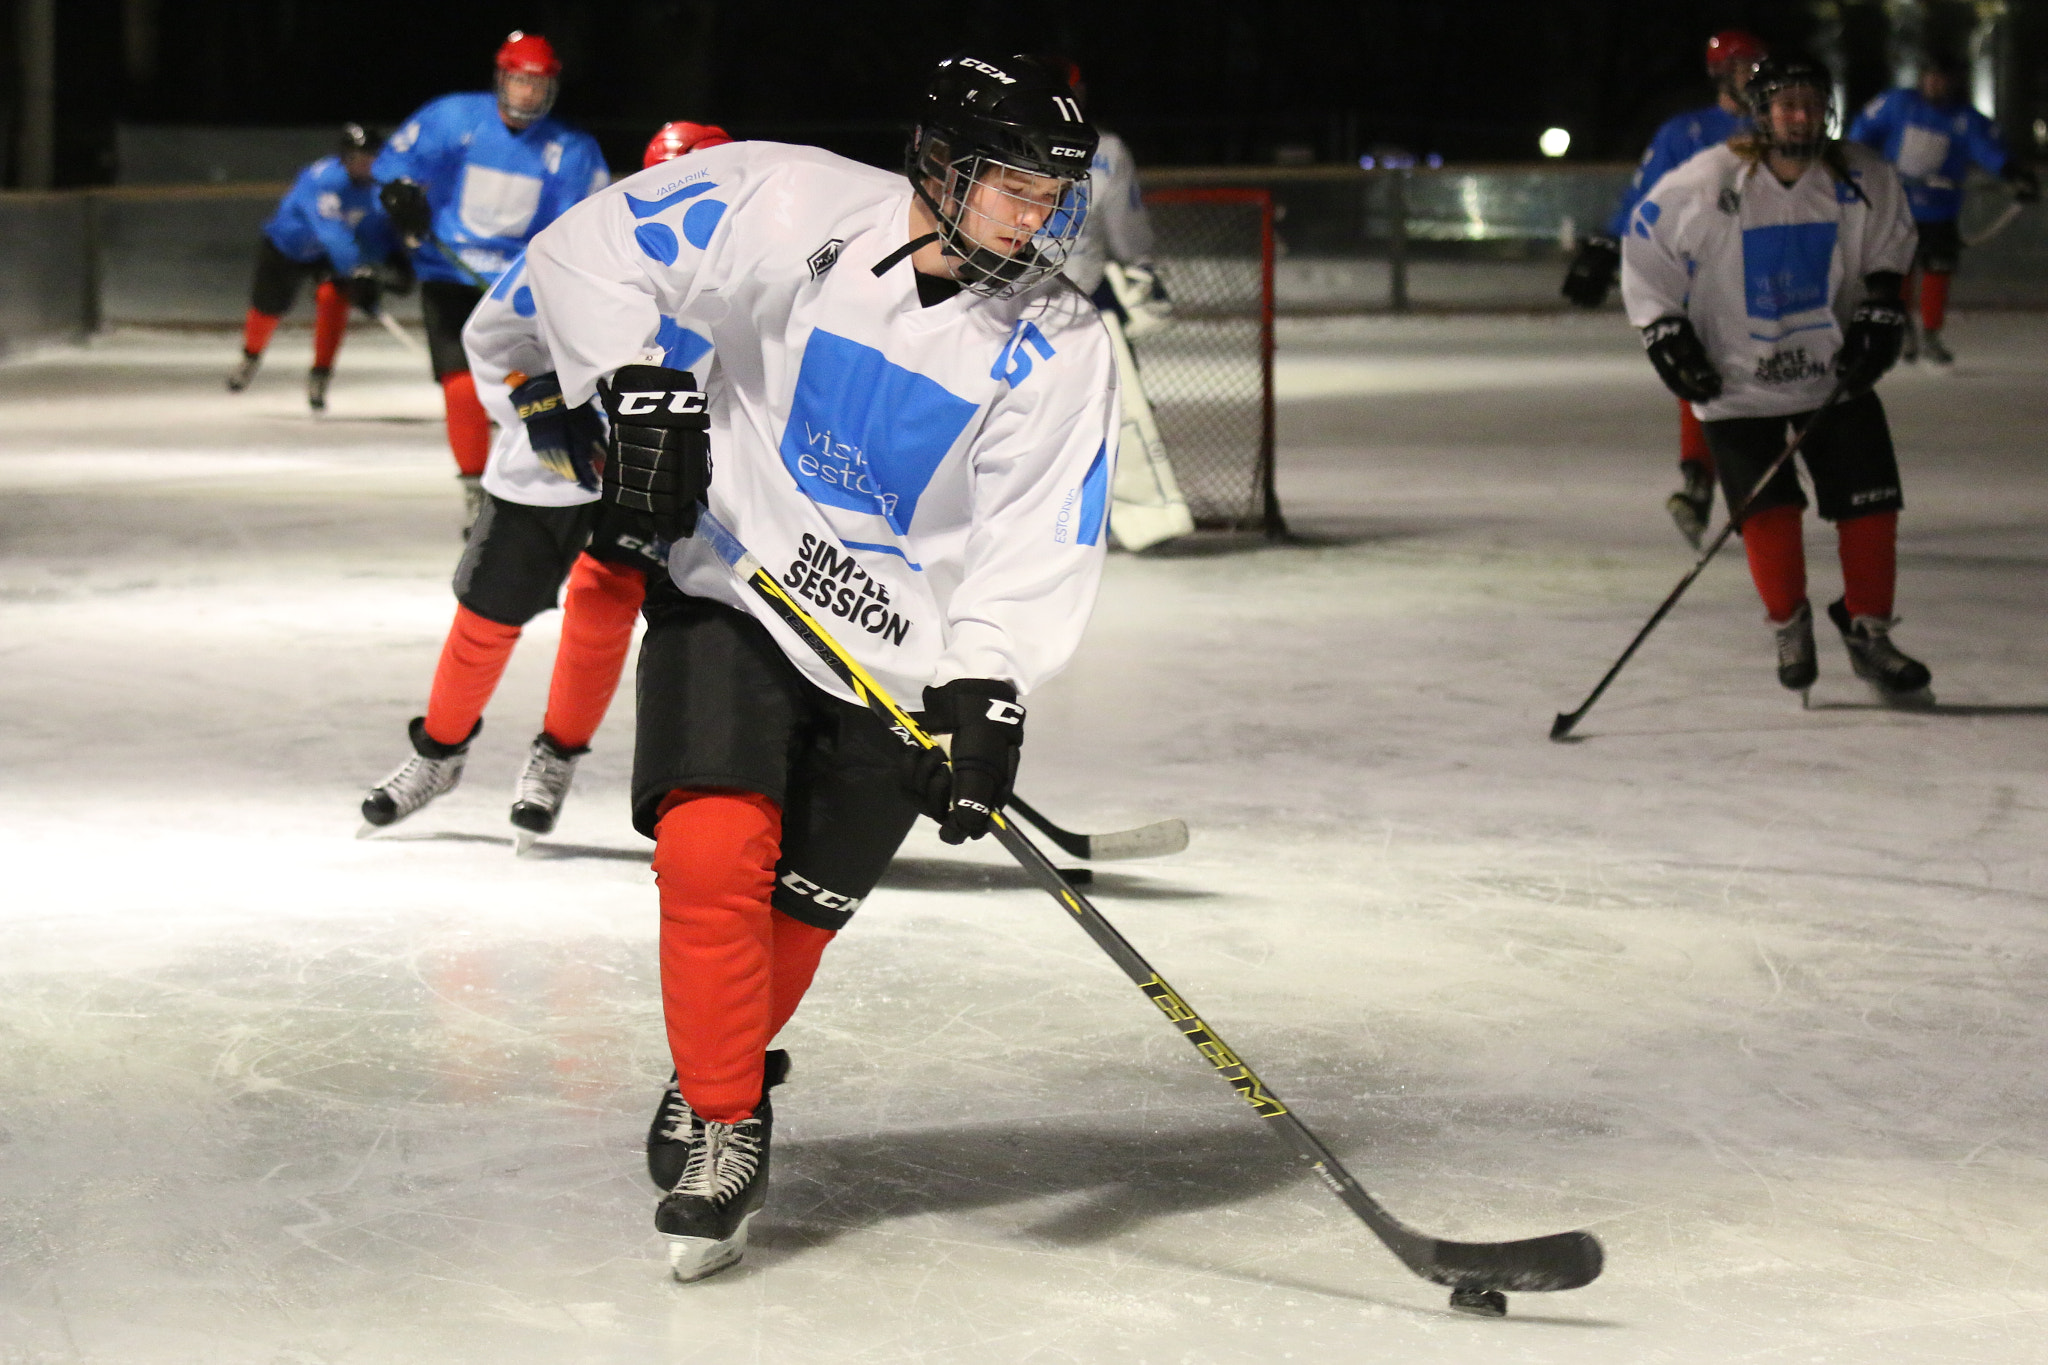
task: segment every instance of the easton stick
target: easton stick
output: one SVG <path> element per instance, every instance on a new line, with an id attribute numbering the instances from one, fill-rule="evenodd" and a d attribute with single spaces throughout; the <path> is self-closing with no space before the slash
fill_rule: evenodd
<path id="1" fill-rule="evenodd" d="M 1070 856 L 1097 861 L 1123 860 L 1156 857 L 1184 851 L 1189 841 L 1188 827 L 1183 820 L 1170 819 L 1127 830 L 1098 834 L 1081 834 L 1063 829 L 1014 794 L 1007 804 Z"/>
<path id="2" fill-rule="evenodd" d="M 1792 436 L 1788 444 L 1766 469 L 1739 505 L 1730 509 L 1727 522 L 1717 536 L 1700 554 L 1695 564 L 1655 611 L 1608 671 L 1574 712 L 1556 714 L 1549 736 L 1552 741 L 1563 741 L 1593 706 L 1649 635 L 1671 610 L 1739 526 L 1748 507 L 1800 447 L 1806 437 L 1845 393 L 1845 385 L 1839 381 L 1804 427 Z"/>
<path id="3" fill-rule="evenodd" d="M 1593 1235 L 1582 1230 L 1495 1244 L 1446 1241 L 1415 1231 L 1396 1219 L 1356 1182 L 1338 1159 L 1184 1000 L 1082 894 L 1073 889 L 1016 824 L 993 812 L 990 825 L 999 842 L 1129 977 L 1254 1112 L 1272 1122 L 1300 1159 L 1415 1275 L 1451 1288 L 1453 1307 L 1494 1316 L 1506 1311 L 1502 1291 L 1539 1292 L 1579 1288 L 1599 1276 L 1604 1261 L 1601 1246 Z M 938 745 L 804 609 L 707 508 L 699 506 L 697 529 L 731 570 L 907 745 L 930 750 Z"/>

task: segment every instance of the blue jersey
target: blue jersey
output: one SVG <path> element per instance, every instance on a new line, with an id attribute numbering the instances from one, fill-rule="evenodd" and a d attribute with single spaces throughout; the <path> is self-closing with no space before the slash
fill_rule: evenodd
<path id="1" fill-rule="evenodd" d="M 609 173 L 594 137 L 546 117 L 515 133 L 502 121 L 494 94 L 479 92 L 444 96 L 423 106 L 391 138 L 374 163 L 376 180 L 411 179 L 425 188 L 435 234 L 471 270 L 489 282 L 505 271 L 533 236 L 577 202 L 610 183 Z M 426 242 L 414 254 L 416 272 L 421 279 L 470 284 L 475 281 Z"/>
<path id="2" fill-rule="evenodd" d="M 288 258 L 306 264 L 325 257 L 338 275 L 346 277 L 360 265 L 381 263 L 397 246 L 397 239 L 378 201 L 378 185 L 374 182 L 353 182 L 338 156 L 327 156 L 303 168 L 262 230 L 267 239 Z"/>
<path id="3" fill-rule="evenodd" d="M 1705 149 L 1722 143 L 1749 127 L 1746 117 L 1730 114 L 1717 103 L 1673 116 L 1658 129 L 1644 154 L 1636 174 L 1610 222 L 1608 234 L 1618 240 L 1624 236 L 1635 207 L 1665 175 Z"/>
<path id="4" fill-rule="evenodd" d="M 1938 106 L 1915 89 L 1901 88 L 1886 92 L 1866 105 L 1850 127 L 1849 138 L 1872 148 L 1893 165 L 1906 189 L 1911 214 L 1916 222 L 1951 222 L 1960 215 L 1964 179 L 1972 163 L 1994 176 L 2005 169 L 2006 155 L 1995 126 L 1984 114 L 1967 105 Z"/>

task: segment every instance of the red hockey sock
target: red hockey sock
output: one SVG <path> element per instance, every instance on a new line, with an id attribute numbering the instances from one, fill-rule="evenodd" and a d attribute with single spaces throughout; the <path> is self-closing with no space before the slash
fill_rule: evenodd
<path id="1" fill-rule="evenodd" d="M 1713 457 L 1701 423 L 1687 402 L 1680 400 L 1678 405 L 1680 414 L 1680 464 L 1697 463 L 1703 466 L 1711 476 L 1714 469 Z"/>
<path id="2" fill-rule="evenodd" d="M 315 296 L 316 306 L 313 365 L 314 369 L 330 369 L 343 341 L 348 325 L 350 304 L 347 295 L 332 281 L 320 283 Z"/>
<path id="3" fill-rule="evenodd" d="M 810 985 L 824 950 L 836 935 L 833 931 L 818 928 L 776 911 L 772 917 L 772 946 L 771 979 L 772 1012 L 768 1037 L 772 1040 L 792 1016 Z"/>
<path id="4" fill-rule="evenodd" d="M 1781 505 L 1753 513 L 1744 519 L 1741 531 L 1752 577 L 1771 621 L 1781 623 L 1790 619 L 1806 596 L 1806 575 L 1803 548 L 1801 508 Z"/>
<path id="5" fill-rule="evenodd" d="M 1949 273 L 1928 271 L 1921 286 L 1919 302 L 1922 326 L 1925 332 L 1939 332 L 1944 325 L 1951 277 Z"/>
<path id="6" fill-rule="evenodd" d="M 245 354 L 260 355 L 265 351 L 281 319 L 280 315 L 265 314 L 252 307 L 246 313 L 243 348 Z"/>
<path id="7" fill-rule="evenodd" d="M 681 1091 L 697 1114 L 731 1124 L 751 1115 L 763 1090 L 765 1050 L 772 1032 L 774 916 L 769 908 L 781 834 L 781 809 L 763 795 L 737 791 L 677 791 L 666 797 L 656 828 L 655 866 L 661 902 L 660 969 L 667 1031 Z"/>
<path id="8" fill-rule="evenodd" d="M 460 473 L 464 475 L 481 475 L 487 461 L 490 442 L 490 421 L 477 396 L 474 381 L 470 373 L 464 370 L 442 376 L 440 382 L 444 391 L 447 437 Z"/>
<path id="9" fill-rule="evenodd" d="M 543 729 L 563 748 L 585 749 L 598 729 L 616 690 L 630 646 L 634 624 L 647 587 L 643 571 L 600 561 L 586 553 L 577 557 L 567 582 L 560 639 L 553 670 Z"/>
<path id="10" fill-rule="evenodd" d="M 459 744 L 469 737 L 496 687 L 522 628 L 493 622 L 458 604 L 433 680 L 424 725 L 427 736 L 442 744 Z"/>
<path id="11" fill-rule="evenodd" d="M 1851 616 L 1867 616 L 1889 621 L 1894 609 L 1896 570 L 1896 536 L 1898 512 L 1877 513 L 1838 523 L 1838 548 L 1845 584 L 1845 607 Z"/>

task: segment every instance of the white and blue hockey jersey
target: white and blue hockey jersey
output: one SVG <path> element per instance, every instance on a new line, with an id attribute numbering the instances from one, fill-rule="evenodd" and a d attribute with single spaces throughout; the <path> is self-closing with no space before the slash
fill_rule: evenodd
<path id="1" fill-rule="evenodd" d="M 594 138 L 546 116 L 515 133 L 502 121 L 494 93 L 473 92 L 443 96 L 422 107 L 393 134 L 373 165 L 373 173 L 379 184 L 404 177 L 424 186 L 435 233 L 473 272 L 490 282 L 506 270 L 531 237 L 579 201 L 609 183 L 609 173 Z M 415 270 L 420 279 L 469 284 L 471 278 L 428 243 L 414 253 Z"/>
<path id="2" fill-rule="evenodd" d="M 1609 226 L 1609 234 L 1618 240 L 1625 234 L 1633 210 L 1664 176 L 1707 148 L 1727 141 L 1731 137 L 1748 129 L 1749 121 L 1746 116 L 1730 114 L 1717 103 L 1677 114 L 1660 126 L 1645 150 L 1635 174 L 1621 198 Z"/>
<path id="3" fill-rule="evenodd" d="M 378 201 L 378 184 L 353 181 L 339 156 L 329 155 L 304 167 L 261 231 L 284 256 L 304 264 L 326 258 L 336 274 L 346 279 L 360 264 L 380 264 L 400 245 Z"/>
<path id="4" fill-rule="evenodd" d="M 965 292 L 923 308 L 907 258 L 878 276 L 873 268 L 909 241 L 912 190 L 904 178 L 810 148 L 742 141 L 639 172 L 569 212 L 528 247 L 525 277 L 567 401 L 587 401 L 601 379 L 627 363 L 671 363 L 664 325 L 710 341 L 711 510 L 894 696 L 915 706 L 923 687 L 966 676 L 1005 679 L 1027 693 L 1063 669 L 1078 644 L 1100 580 L 1118 411 L 1111 345 L 1093 306 L 1057 278 L 1005 300 Z M 852 701 L 851 694 L 698 539 L 676 545 L 670 573 L 685 592 L 733 605 L 761 619 L 795 665 L 823 690 Z"/>
<path id="5" fill-rule="evenodd" d="M 1965 179 L 1973 164 L 1994 175 L 2003 171 L 2008 157 L 1993 121 L 1968 104 L 1936 105 L 1915 89 L 1890 90 L 1869 102 L 1852 123 L 1848 137 L 1875 150 L 1893 165 L 1905 186 L 1913 218 L 1921 222 L 1949 222 L 1960 217 Z"/>
<path id="6" fill-rule="evenodd" d="M 480 401 L 496 427 L 481 484 L 486 491 L 507 501 L 535 506 L 573 506 L 595 501 L 600 495 L 544 465 L 536 456 L 512 404 L 507 377 L 517 372 L 528 377 L 554 371 L 554 364 L 541 340 L 532 291 L 525 280 L 525 259 L 522 252 L 472 312 L 461 334 Z M 707 380 L 711 342 L 665 316 L 658 323 L 655 344 L 662 352 L 662 364 L 695 372 L 701 387 Z"/>
<path id="7" fill-rule="evenodd" d="M 1114 133 L 1102 130 L 1087 182 L 1088 200 L 1087 219 L 1063 272 L 1085 294 L 1094 295 L 1103 278 L 1105 262 L 1111 260 L 1128 265 L 1151 265 L 1156 239 L 1144 202 L 1135 161 L 1123 140 Z"/>
<path id="8" fill-rule="evenodd" d="M 1704 151 L 1665 176 L 1638 206 L 1623 240 L 1622 294 L 1629 318 L 1639 328 L 1668 316 L 1689 317 L 1724 380 L 1723 394 L 1712 402 L 1691 405 L 1699 419 L 1779 416 L 1816 409 L 1832 389 L 1834 359 L 1869 274 L 1909 270 L 1917 238 L 1898 178 L 1877 154 L 1857 144 L 1840 145 L 1851 177 L 1844 183 L 1818 160 L 1789 188 L 1762 166 L 1725 145 Z"/>

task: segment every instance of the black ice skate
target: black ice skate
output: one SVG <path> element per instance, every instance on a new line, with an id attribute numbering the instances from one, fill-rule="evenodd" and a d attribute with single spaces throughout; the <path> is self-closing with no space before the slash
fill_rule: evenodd
<path id="1" fill-rule="evenodd" d="M 509 819 L 515 827 L 515 855 L 523 855 L 538 837 L 552 832 L 569 789 L 577 761 L 589 748 L 567 749 L 543 731 L 533 741 L 526 764 L 517 782 Z"/>
<path id="2" fill-rule="evenodd" d="M 664 1192 L 673 1190 L 682 1177 L 690 1154 L 693 1115 L 687 1100 L 680 1094 L 676 1076 L 672 1074 L 649 1130 L 646 1145 L 648 1172 L 655 1185 Z M 763 1093 L 756 1113 L 767 1113 L 768 1091 L 784 1083 L 790 1072 L 790 1058 L 786 1050 L 772 1049 L 765 1054 Z"/>
<path id="3" fill-rule="evenodd" d="M 249 386 L 261 365 L 262 357 L 260 353 L 253 354 L 245 351 L 239 363 L 226 379 L 226 389 L 231 392 L 242 392 Z"/>
<path id="4" fill-rule="evenodd" d="M 423 717 L 416 717 L 409 723 L 409 734 L 416 753 L 366 794 L 360 810 L 366 823 L 357 836 L 363 837 L 412 815 L 438 796 L 454 789 L 460 780 L 470 743 L 481 728 L 481 720 L 461 745 L 441 745 L 426 734 Z"/>
<path id="5" fill-rule="evenodd" d="M 1667 499 L 1666 507 L 1678 529 L 1695 551 L 1700 548 L 1711 515 L 1714 487 L 1714 479 L 1702 463 L 1692 460 L 1680 462 L 1685 486 Z"/>
<path id="6" fill-rule="evenodd" d="M 327 395 L 331 377 L 331 369 L 315 367 L 308 370 L 307 378 L 307 399 L 310 409 L 317 413 L 326 411 Z"/>
<path id="7" fill-rule="evenodd" d="M 1931 363 L 1940 366 L 1953 365 L 1955 357 L 1942 340 L 1939 330 L 1929 330 L 1924 333 L 1921 344 L 1922 355 Z"/>
<path id="8" fill-rule="evenodd" d="M 458 475 L 464 500 L 464 519 L 462 538 L 467 541 L 474 525 L 484 506 L 485 492 L 481 487 L 481 475 Z"/>
<path id="9" fill-rule="evenodd" d="M 1775 638 L 1778 680 L 1785 688 L 1802 692 L 1802 700 L 1817 678 L 1817 657 L 1809 602 L 1802 599 L 1792 616 L 1783 623 L 1770 622 Z"/>
<path id="10" fill-rule="evenodd" d="M 672 1276 L 683 1283 L 701 1279 L 738 1262 L 744 1254 L 749 1222 L 763 1204 L 768 1182 L 772 1111 L 765 1097 L 754 1115 L 733 1125 L 695 1117 L 691 1119 L 688 1157 L 681 1180 L 656 1208 L 655 1226 L 669 1241 Z"/>
<path id="11" fill-rule="evenodd" d="M 1867 616 L 1850 617 L 1843 600 L 1837 600 L 1827 608 L 1831 619 L 1841 633 L 1855 673 L 1874 687 L 1881 699 L 1893 705 L 1924 706 L 1933 704 L 1930 669 L 1903 653 L 1890 641 L 1888 632 L 1895 621 Z"/>

